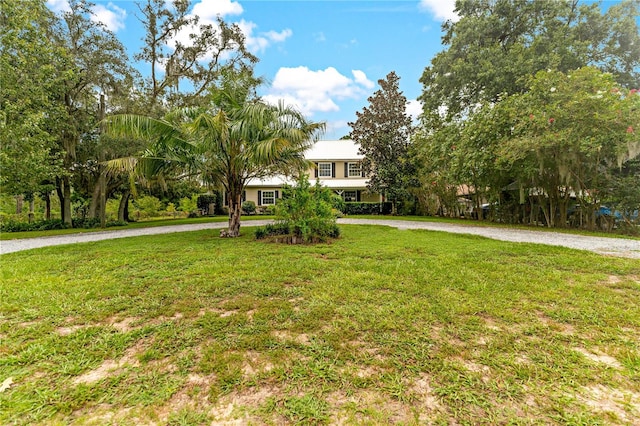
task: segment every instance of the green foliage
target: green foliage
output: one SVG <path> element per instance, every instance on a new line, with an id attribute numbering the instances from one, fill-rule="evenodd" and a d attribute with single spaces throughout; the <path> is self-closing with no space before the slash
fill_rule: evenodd
<path id="1" fill-rule="evenodd" d="M 41 231 L 70 228 L 70 226 L 59 219 L 53 219 L 51 220 L 45 220 L 33 222 L 32 223 L 19 221 L 9 221 L 0 223 L 0 231 L 5 232 Z"/>
<path id="2" fill-rule="evenodd" d="M 73 224 L 71 226 L 59 219 L 44 220 L 32 222 L 16 221 L 8 221 L 0 223 L 0 232 L 19 232 L 56 230 L 74 228 L 81 228 L 85 229 L 98 228 L 101 226 L 100 219 L 96 218 L 86 218 L 84 219 L 73 219 Z M 112 220 L 106 222 L 106 227 L 119 227 L 129 225 L 125 222 Z"/>
<path id="3" fill-rule="evenodd" d="M 249 75 L 229 76 L 223 83 L 223 89 L 211 88 L 211 103 L 205 108 L 185 108 L 173 110 L 161 119 L 137 115 L 119 115 L 109 118 L 106 123 L 107 131 L 113 135 L 147 139 L 152 143 L 153 153 L 135 160 L 140 163 L 151 165 L 159 172 L 168 167 L 173 167 L 178 164 L 198 174 L 199 178 L 210 184 L 223 187 L 230 205 L 229 228 L 225 234 L 230 237 L 239 237 L 242 194 L 248 179 L 269 176 L 281 171 L 298 169 L 306 166 L 304 152 L 324 129 L 324 123 L 310 122 L 298 111 L 281 103 L 275 106 L 252 98 L 255 81 Z"/>
<path id="4" fill-rule="evenodd" d="M 527 90 L 526 78 L 541 70 L 557 70 L 565 73 L 590 64 L 613 74 L 616 81 L 627 88 L 634 87 L 640 79 L 640 33 L 636 17 L 639 13 L 637 0 L 628 0 L 612 5 L 603 14 L 598 3 L 580 3 L 569 1 L 498 1 L 469 0 L 456 3 L 460 20 L 443 24 L 444 35 L 442 39 L 445 49 L 434 57 L 420 79 L 424 87 L 420 99 L 423 103 L 426 121 L 435 126 L 442 119 L 444 107 L 447 122 L 455 117 L 460 118 L 472 113 L 478 103 L 495 102 L 504 94 L 513 95 Z"/>
<path id="5" fill-rule="evenodd" d="M 396 214 L 397 203 L 412 197 L 408 189 L 415 186 L 415 165 L 409 151 L 411 131 L 411 119 L 406 111 L 407 100 L 400 90 L 399 83 L 400 79 L 395 72 L 390 72 L 385 79 L 377 80 L 381 88 L 368 98 L 369 106 L 363 108 L 362 112 L 356 112 L 357 120 L 349 125 L 352 129 L 350 134 L 353 140 L 360 145 L 359 152 L 365 155 L 361 165 L 365 175 L 369 178 L 367 186 L 372 192 L 382 194 L 393 203 L 392 214 Z"/>
<path id="6" fill-rule="evenodd" d="M 198 209 L 203 210 L 208 210 L 211 204 L 212 204 L 216 205 L 218 200 L 217 193 L 212 193 L 214 194 L 203 194 L 198 196 L 197 201 L 197 205 Z M 213 214 L 216 212 L 211 212 L 209 213 Z"/>
<path id="7" fill-rule="evenodd" d="M 133 204 L 139 213 L 141 217 L 153 217 L 157 216 L 160 211 L 164 210 L 162 203 L 158 198 L 152 196 L 144 195 L 134 200 Z"/>
<path id="8" fill-rule="evenodd" d="M 525 94 L 508 97 L 494 109 L 512 126 L 512 133 L 504 132 L 501 146 L 494 150 L 499 167 L 510 172 L 528 188 L 543 188 L 548 197 L 546 219 L 551 225 L 564 226 L 570 189 L 574 193 L 583 210 L 586 210 L 591 225 L 595 224 L 595 212 L 603 201 L 610 196 L 613 188 L 612 177 L 615 170 L 640 154 L 640 138 L 634 128 L 640 121 L 640 97 L 637 93 L 623 89 L 615 83 L 611 75 L 603 73 L 593 68 L 583 68 L 567 73 L 549 71 L 541 71 L 529 82 L 529 89 Z M 560 214 L 557 225 L 555 217 Z"/>
<path id="9" fill-rule="evenodd" d="M 438 197 L 449 209 L 459 202 L 457 191 L 463 188 L 472 197 L 475 208 L 486 202 L 501 204 L 501 220 L 512 222 L 544 223 L 550 226 L 566 227 L 571 202 L 579 204 L 585 217 L 584 226 L 595 228 L 595 213 L 603 201 L 626 198 L 614 191 L 627 191 L 615 182 L 618 170 L 640 153 L 640 141 L 636 127 L 640 120 L 640 97 L 636 90 L 627 90 L 616 84 L 612 76 L 589 66 L 569 72 L 541 71 L 528 80 L 525 93 L 502 97 L 496 102 L 481 104 L 463 121 L 444 124 L 435 131 L 420 134 L 414 139 L 422 165 L 423 186 Z"/>
<path id="10" fill-rule="evenodd" d="M 39 191 L 43 181 L 52 181 L 59 170 L 61 153 L 55 149 L 55 138 L 50 132 L 49 117 L 58 115 L 61 107 L 55 100 L 56 87 L 60 82 L 57 72 L 58 49 L 47 34 L 55 21 L 53 15 L 41 0 L 0 0 L 0 20 L 2 28 L 0 32 L 0 171 L 0 188 L 2 193 L 15 195 Z"/>
<path id="11" fill-rule="evenodd" d="M 189 213 L 194 213 L 198 211 L 198 195 L 193 195 L 192 197 L 188 198 L 189 197 L 184 197 L 180 199 L 178 210 Z"/>
<path id="12" fill-rule="evenodd" d="M 344 205 L 343 213 L 347 215 L 375 215 L 384 214 L 382 215 L 390 214 L 392 210 L 392 203 L 388 202 L 381 203 L 365 202 L 345 202 Z"/>
<path id="13" fill-rule="evenodd" d="M 298 179 L 295 186 L 284 186 L 282 199 L 276 205 L 276 224 L 257 231 L 256 235 L 258 239 L 273 235 L 290 235 L 292 242 L 313 242 L 324 241 L 328 238 L 336 238 L 340 235 L 335 216 L 332 211 L 332 193 L 328 188 L 324 187 L 317 180 L 315 186 L 311 188 L 307 175 L 303 173 Z"/>
<path id="14" fill-rule="evenodd" d="M 249 200 L 242 203 L 242 209 L 243 213 L 250 215 L 254 214 L 256 211 L 256 206 L 255 202 Z"/>
<path id="15" fill-rule="evenodd" d="M 407 100 L 399 89 L 399 77 L 392 71 L 385 78 L 378 81 L 381 88 L 368 98 L 369 106 L 363 108 L 362 112 L 356 112 L 357 120 L 348 124 L 352 129 L 350 134 L 353 140 L 360 145 L 359 152 L 365 155 L 362 163 L 363 172 L 369 178 L 367 187 L 373 192 L 382 194 L 393 203 L 393 213 L 395 214 L 396 203 L 404 199 L 410 198 L 409 188 L 414 186 L 413 178 L 415 173 L 415 167 L 409 153 L 411 129 L 411 119 L 406 112 L 406 106 Z"/>

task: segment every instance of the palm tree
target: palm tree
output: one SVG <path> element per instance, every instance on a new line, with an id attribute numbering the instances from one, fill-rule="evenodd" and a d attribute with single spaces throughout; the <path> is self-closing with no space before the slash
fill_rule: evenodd
<path id="1" fill-rule="evenodd" d="M 324 130 L 326 124 L 308 121 L 299 111 L 282 103 L 271 105 L 257 99 L 249 100 L 249 88 L 240 85 L 213 92 L 210 108 L 187 108 L 174 110 L 162 119 L 131 115 L 116 115 L 107 119 L 105 128 L 109 134 L 147 139 L 152 142 L 152 149 L 145 155 L 132 161 L 128 158 L 111 164 L 116 167 L 126 164 L 141 166 L 159 173 L 179 165 L 184 172 L 197 173 L 203 181 L 223 187 L 229 210 L 229 227 L 221 235 L 232 237 L 239 237 L 242 195 L 248 180 L 283 172 L 299 170 L 306 167 L 304 153 L 317 139 Z"/>

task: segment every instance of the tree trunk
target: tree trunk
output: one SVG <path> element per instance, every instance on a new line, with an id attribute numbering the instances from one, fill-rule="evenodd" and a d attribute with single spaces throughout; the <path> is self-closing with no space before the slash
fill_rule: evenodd
<path id="1" fill-rule="evenodd" d="M 23 202 L 24 198 L 23 195 L 17 195 L 16 198 L 16 214 L 18 215 L 22 213 L 23 206 Z"/>
<path id="2" fill-rule="evenodd" d="M 106 180 L 105 171 L 103 170 L 100 174 L 99 183 L 99 187 L 100 205 L 99 209 L 100 223 L 101 228 L 106 228 L 106 190 L 107 192 L 106 184 Z"/>
<path id="3" fill-rule="evenodd" d="M 51 200 L 50 195 L 48 192 L 44 194 L 45 208 L 45 218 L 46 220 L 50 220 L 51 218 Z"/>
<path id="4" fill-rule="evenodd" d="M 241 191 L 236 194 L 228 193 L 229 207 L 229 224 L 228 228 L 225 232 L 221 233 L 221 236 L 229 237 L 234 238 L 239 236 L 241 212 L 241 196 L 242 192 Z"/>
<path id="5" fill-rule="evenodd" d="M 56 190 L 60 200 L 61 212 L 61 220 L 68 225 L 72 225 L 71 202 L 71 191 L 68 177 L 66 176 L 57 179 L 57 186 Z"/>
<path id="6" fill-rule="evenodd" d="M 34 215 L 35 205 L 35 200 L 32 198 L 29 202 L 29 210 L 28 219 L 29 223 L 32 223 L 34 221 L 35 213 Z"/>
<path id="7" fill-rule="evenodd" d="M 97 218 L 99 202 L 100 202 L 100 184 L 101 183 L 97 182 L 94 187 L 88 213 L 88 217 L 91 218 Z"/>
<path id="8" fill-rule="evenodd" d="M 128 210 L 127 212 L 128 203 L 130 196 L 130 191 L 126 190 L 123 194 L 119 204 L 118 213 L 118 221 L 119 221 L 123 222 L 128 221 Z"/>

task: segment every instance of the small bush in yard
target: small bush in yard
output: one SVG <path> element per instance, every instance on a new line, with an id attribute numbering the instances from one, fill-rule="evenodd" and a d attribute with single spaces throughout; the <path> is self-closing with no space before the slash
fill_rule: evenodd
<path id="1" fill-rule="evenodd" d="M 278 202 L 275 209 L 276 221 L 274 225 L 270 225 L 260 228 L 256 231 L 256 238 L 259 239 L 273 236 L 278 241 L 285 241 L 289 243 L 309 243 L 325 241 L 330 238 L 338 238 L 340 233 L 332 207 L 332 195 L 330 191 L 318 183 L 312 188 L 306 175 L 302 175 L 298 180 L 296 186 L 291 187 L 287 186 L 283 188 L 283 197 Z"/>
<path id="2" fill-rule="evenodd" d="M 242 209 L 245 214 L 250 215 L 255 214 L 256 210 L 256 206 L 255 202 L 251 201 L 246 201 L 242 203 Z"/>

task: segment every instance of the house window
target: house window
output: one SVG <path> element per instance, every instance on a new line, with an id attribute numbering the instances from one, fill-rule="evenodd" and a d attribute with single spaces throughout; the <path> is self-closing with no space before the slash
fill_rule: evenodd
<path id="1" fill-rule="evenodd" d="M 359 163 L 350 163 L 352 162 L 348 163 L 348 177 L 361 177 L 362 173 L 361 168 L 361 164 Z"/>
<path id="2" fill-rule="evenodd" d="M 318 163 L 318 176 L 321 177 L 332 177 L 332 163 Z"/>
<path id="3" fill-rule="evenodd" d="M 357 200 L 357 191 L 344 191 L 343 195 L 345 203 L 346 202 L 356 202 Z"/>
<path id="4" fill-rule="evenodd" d="M 274 205 L 275 203 L 275 191 L 262 191 L 262 205 Z"/>

